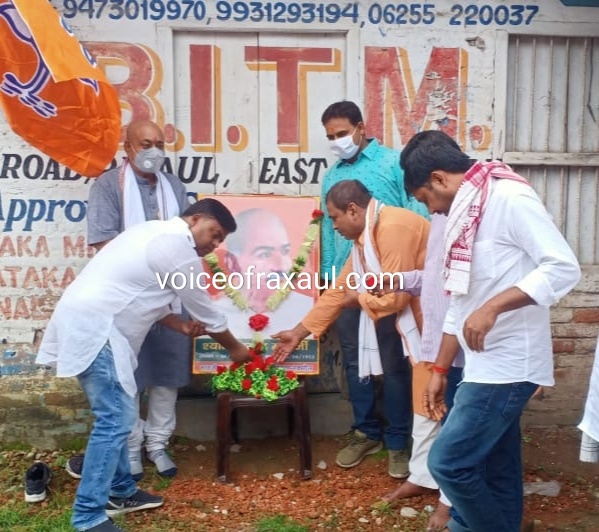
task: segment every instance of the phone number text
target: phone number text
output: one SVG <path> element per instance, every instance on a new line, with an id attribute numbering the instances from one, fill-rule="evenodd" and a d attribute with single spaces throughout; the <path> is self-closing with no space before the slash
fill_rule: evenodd
<path id="1" fill-rule="evenodd" d="M 157 21 L 164 20 L 180 20 L 194 19 L 200 21 L 206 17 L 206 6 L 202 0 L 63 0 L 63 17 L 69 19 L 74 18 L 77 14 L 97 19 L 106 17 L 112 20 L 126 19 L 135 20 L 139 19 Z"/>
<path id="2" fill-rule="evenodd" d="M 431 3 L 372 3 L 365 7 L 356 2 L 343 4 L 332 3 L 239 1 L 219 0 L 207 3 L 214 12 L 208 13 L 204 0 L 63 0 L 64 17 L 68 19 L 80 15 L 98 19 L 104 17 L 114 20 L 125 19 L 135 20 L 139 19 L 156 21 L 165 20 L 192 20 L 209 22 L 213 18 L 219 21 L 306 24 L 315 23 L 336 24 L 344 21 L 362 26 L 366 24 L 391 26 L 420 25 L 429 25 L 439 22 L 436 5 Z M 518 4 L 504 5 L 453 4 L 448 14 L 439 19 L 451 26 L 495 25 L 500 26 L 530 25 L 539 10 L 539 6 Z"/>

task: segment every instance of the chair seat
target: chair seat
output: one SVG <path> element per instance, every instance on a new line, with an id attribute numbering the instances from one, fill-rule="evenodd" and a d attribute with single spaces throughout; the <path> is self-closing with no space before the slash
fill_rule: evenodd
<path id="1" fill-rule="evenodd" d="M 233 414 L 235 410 L 243 408 L 267 408 L 275 406 L 287 406 L 293 410 L 293 431 L 298 442 L 300 463 L 300 475 L 302 479 L 310 479 L 312 475 L 311 435 L 307 395 L 303 381 L 299 387 L 289 393 L 273 401 L 252 397 L 242 394 L 230 392 L 220 392 L 217 396 L 217 477 L 220 482 L 228 482 L 229 474 L 230 451 L 233 429 Z"/>

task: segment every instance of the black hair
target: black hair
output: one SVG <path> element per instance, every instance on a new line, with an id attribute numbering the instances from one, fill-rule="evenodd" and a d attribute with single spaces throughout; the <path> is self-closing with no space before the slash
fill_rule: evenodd
<path id="1" fill-rule="evenodd" d="M 184 211 L 181 216 L 186 217 L 201 214 L 209 216 L 215 219 L 227 233 L 232 233 L 236 231 L 237 227 L 235 219 L 227 207 L 217 200 L 210 198 L 203 198 L 193 204 Z"/>
<path id="2" fill-rule="evenodd" d="M 431 130 L 421 132 L 412 137 L 401 152 L 400 165 L 404 172 L 404 185 L 408 193 L 427 185 L 433 171 L 438 170 L 455 173 L 465 172 L 472 166 L 473 162 L 460 148 L 458 144 L 449 136 L 441 131 Z"/>
<path id="3" fill-rule="evenodd" d="M 357 126 L 361 122 L 363 122 L 362 114 L 359 107 L 353 102 L 344 100 L 329 105 L 323 113 L 321 119 L 323 126 L 332 119 L 339 118 L 347 118 L 353 126 Z"/>
<path id="4" fill-rule="evenodd" d="M 371 200 L 372 196 L 368 189 L 358 180 L 343 180 L 334 185 L 326 194 L 325 203 L 330 203 L 338 209 L 346 212 L 350 203 L 354 203 L 362 208 L 366 208 Z"/>

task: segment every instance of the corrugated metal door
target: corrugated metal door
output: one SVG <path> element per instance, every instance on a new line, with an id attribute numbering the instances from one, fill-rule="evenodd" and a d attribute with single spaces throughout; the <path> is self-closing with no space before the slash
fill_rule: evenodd
<path id="1" fill-rule="evenodd" d="M 583 264 L 599 264 L 599 213 L 596 205 L 599 192 L 599 39 L 583 37 L 557 37 L 510 35 L 508 39 L 508 49 L 506 99 L 505 150 L 501 157 L 517 171 L 529 179 L 553 216 L 558 226 Z"/>

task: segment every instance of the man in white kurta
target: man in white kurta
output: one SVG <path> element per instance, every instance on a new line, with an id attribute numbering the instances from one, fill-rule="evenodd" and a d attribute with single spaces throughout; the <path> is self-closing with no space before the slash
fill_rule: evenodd
<path id="1" fill-rule="evenodd" d="M 205 199 L 190 207 L 182 216 L 166 221 L 151 221 L 135 225 L 112 240 L 88 264 L 64 293 L 54 311 L 39 349 L 37 364 L 55 366 L 58 377 L 77 377 L 88 399 L 95 419 L 88 443 L 82 474 L 75 501 L 72 522 L 75 529 L 104 531 L 119 530 L 108 518 L 121 513 L 161 506 L 163 499 L 138 490 L 131 476 L 127 448 L 127 439 L 136 417 L 134 399 L 137 389 L 134 376 L 139 349 L 152 324 L 170 315 L 170 306 L 178 297 L 193 319 L 229 351 L 231 358 L 241 361 L 248 357 L 247 349 L 228 332 L 226 317 L 214 309 L 207 293 L 191 283 L 182 284 L 182 280 L 201 271 L 200 255 L 211 252 L 236 226 L 232 215 L 219 201 Z M 190 327 L 189 334 L 197 335 L 198 327 Z"/>
<path id="2" fill-rule="evenodd" d="M 582 437 L 580 453 L 580 460 L 584 462 L 599 462 L 599 339 L 598 337 L 595 355 L 589 387 L 588 395 L 586 400 L 583 418 L 578 427 L 582 432 Z"/>
<path id="3" fill-rule="evenodd" d="M 430 472 L 459 514 L 460 520 L 451 519 L 447 527 L 452 532 L 472 531 L 515 532 L 520 531 L 523 509 L 520 415 L 527 402 L 539 386 L 554 385 L 552 344 L 550 326 L 550 306 L 574 288 L 582 275 L 576 257 L 529 183 L 500 161 L 477 162 L 470 159 L 449 136 L 439 131 L 425 131 L 414 136 L 403 150 L 401 160 L 407 189 L 428 206 L 430 212 L 446 213 L 448 217 L 445 231 L 444 288 L 452 294 L 443 329 L 444 333 L 429 385 L 422 399 L 428 414 L 437 419 L 445 413 L 444 396 L 449 368 L 461 346 L 465 354 L 463 381 L 458 388 L 452 409 L 429 453 L 428 464 Z"/>

